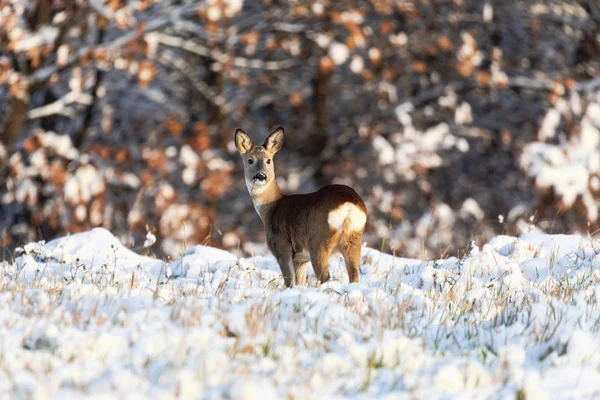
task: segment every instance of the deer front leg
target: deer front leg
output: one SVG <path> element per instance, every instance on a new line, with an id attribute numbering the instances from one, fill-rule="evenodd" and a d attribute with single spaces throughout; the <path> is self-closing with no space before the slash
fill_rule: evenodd
<path id="1" fill-rule="evenodd" d="M 292 255 L 291 251 L 282 251 L 275 255 L 278 263 L 280 267 L 286 287 L 292 287 L 296 283 L 294 267 L 292 261 Z"/>

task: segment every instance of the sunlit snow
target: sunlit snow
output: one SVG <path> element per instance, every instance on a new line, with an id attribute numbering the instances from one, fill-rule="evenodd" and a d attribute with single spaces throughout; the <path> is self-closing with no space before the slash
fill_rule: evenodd
<path id="1" fill-rule="evenodd" d="M 166 262 L 128 250 L 108 231 L 100 228 L 47 242 L 30 243 L 16 250 L 15 259 L 4 261 L 0 289 L 0 397 L 62 397 L 217 398 L 254 399 L 330 397 L 369 398 L 590 398 L 600 395 L 600 242 L 582 236 L 529 233 L 519 237 L 497 236 L 482 247 L 473 247 L 465 257 L 428 261 L 395 257 L 364 247 L 359 284 L 349 284 L 341 258 L 331 258 L 332 280 L 317 287 L 313 274 L 308 285 L 285 290 L 278 266 L 270 255 L 241 259 L 225 251 L 205 246 L 193 246 L 175 260 Z"/>

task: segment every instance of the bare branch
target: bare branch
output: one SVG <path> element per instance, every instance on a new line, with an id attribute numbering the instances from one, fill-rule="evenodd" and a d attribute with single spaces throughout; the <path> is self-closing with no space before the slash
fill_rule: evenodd
<path id="1" fill-rule="evenodd" d="M 440 97 L 445 94 L 447 90 L 451 90 L 455 92 L 459 92 L 472 89 L 477 86 L 474 81 L 466 81 L 456 81 L 445 84 L 439 84 L 428 90 L 421 92 L 412 102 L 415 107 L 419 107 L 439 98 Z"/>
<path id="2" fill-rule="evenodd" d="M 305 32 L 308 27 L 306 24 L 289 23 L 283 22 L 273 23 L 272 28 L 275 30 L 288 33 L 292 33 L 296 34 L 300 33 Z"/>
<path id="3" fill-rule="evenodd" d="M 575 89 L 576 91 L 587 92 L 591 92 L 596 90 L 600 90 L 600 78 L 594 78 L 594 79 L 586 81 L 577 82 L 575 85 Z"/>
<path id="4" fill-rule="evenodd" d="M 228 104 L 225 98 L 217 93 L 209 86 L 194 76 L 192 67 L 181 58 L 177 57 L 171 52 L 166 51 L 161 53 L 158 58 L 159 62 L 169 66 L 181 72 L 193 85 L 198 92 L 209 101 L 221 109 L 222 113 L 229 113 L 233 107 L 229 104 Z"/>
<path id="5" fill-rule="evenodd" d="M 53 74 L 60 72 L 73 65 L 79 61 L 83 57 L 91 53 L 93 49 L 103 48 L 111 51 L 115 51 L 122 47 L 140 35 L 140 31 L 132 30 L 127 33 L 107 43 L 100 45 L 87 46 L 81 49 L 76 53 L 68 57 L 67 62 L 63 65 L 54 64 L 38 69 L 30 80 L 30 85 L 34 88 L 41 86 L 51 78 Z M 173 16 L 167 17 L 163 16 L 149 21 L 144 27 L 142 34 L 161 29 L 173 22 Z M 173 12 L 179 15 L 195 10 L 191 7 L 186 5 Z"/>
<path id="6" fill-rule="evenodd" d="M 197 43 L 173 36 L 162 33 L 152 33 L 154 39 L 159 43 L 167 46 L 179 48 L 204 57 L 208 57 L 222 64 L 225 64 L 231 61 L 234 66 L 244 68 L 271 70 L 280 70 L 292 68 L 299 64 L 298 60 L 292 59 L 277 61 L 265 61 L 257 59 L 248 59 L 240 57 L 232 57 L 215 49 L 210 49 Z"/>
<path id="7" fill-rule="evenodd" d="M 218 33 L 207 32 L 202 24 L 198 23 L 188 20 L 173 20 L 173 30 L 182 33 L 195 36 L 205 40 L 223 41 L 226 39 L 226 35 Z"/>
<path id="8" fill-rule="evenodd" d="M 442 96 L 447 90 L 451 90 L 455 92 L 459 92 L 471 90 L 478 87 L 477 81 L 471 80 L 465 80 L 463 81 L 455 81 L 443 84 L 439 84 L 431 88 L 420 93 L 412 102 L 414 106 L 420 106 L 428 103 Z M 523 76 L 508 77 L 507 87 L 532 90 L 551 91 L 557 90 L 557 86 L 561 84 L 557 81 L 549 79 L 536 79 Z M 576 82 L 574 90 L 580 92 L 591 92 L 595 90 L 600 90 L 600 78 L 596 78 L 588 81 Z"/>
<path id="9" fill-rule="evenodd" d="M 510 77 L 508 80 L 508 86 L 526 89 L 539 90 L 553 90 L 556 88 L 557 82 L 547 79 L 534 79 L 522 76 L 518 76 L 514 77 Z"/>
<path id="10" fill-rule="evenodd" d="M 72 118 L 75 116 L 73 110 L 67 105 L 74 103 L 78 103 L 88 105 L 92 103 L 92 97 L 89 93 L 71 91 L 64 96 L 54 102 L 28 111 L 26 115 L 29 120 L 41 118 L 56 114 L 60 114 Z"/>
<path id="11" fill-rule="evenodd" d="M 115 13 L 97 0 L 89 0 L 89 4 L 93 10 L 104 17 L 109 20 L 113 20 L 115 17 Z"/>

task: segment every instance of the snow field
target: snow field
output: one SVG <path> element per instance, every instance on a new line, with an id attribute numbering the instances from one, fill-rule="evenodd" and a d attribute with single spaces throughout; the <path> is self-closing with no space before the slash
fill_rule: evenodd
<path id="1" fill-rule="evenodd" d="M 600 395 L 600 241 L 587 237 L 530 233 L 519 237 L 497 236 L 481 248 L 473 247 L 465 257 L 431 261 L 400 258 L 364 247 L 359 284 L 349 284 L 341 257 L 331 258 L 332 280 L 318 287 L 313 274 L 307 286 L 284 289 L 279 267 L 268 255 L 239 259 L 231 253 L 204 246 L 194 246 L 171 263 L 138 254 L 124 247 L 110 232 L 100 228 L 44 243 L 30 243 L 15 251 L 15 257 L 3 262 L 0 283 L 0 397 L 7 398 L 195 398 L 220 399 L 331 398 L 525 398 L 594 398 Z"/>

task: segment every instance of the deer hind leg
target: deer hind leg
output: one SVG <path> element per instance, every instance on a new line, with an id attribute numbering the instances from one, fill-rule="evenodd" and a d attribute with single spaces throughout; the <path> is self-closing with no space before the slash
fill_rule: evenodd
<path id="1" fill-rule="evenodd" d="M 359 271 L 361 250 L 362 232 L 353 232 L 348 234 L 342 239 L 340 244 L 338 247 L 344 259 L 350 282 L 358 283 L 358 277 Z"/>
<path id="2" fill-rule="evenodd" d="M 312 246 L 310 253 L 310 257 L 313 268 L 316 276 L 318 280 L 322 283 L 326 282 L 330 279 L 329 266 L 328 268 L 329 258 L 333 249 L 332 240 L 325 240 Z"/>

